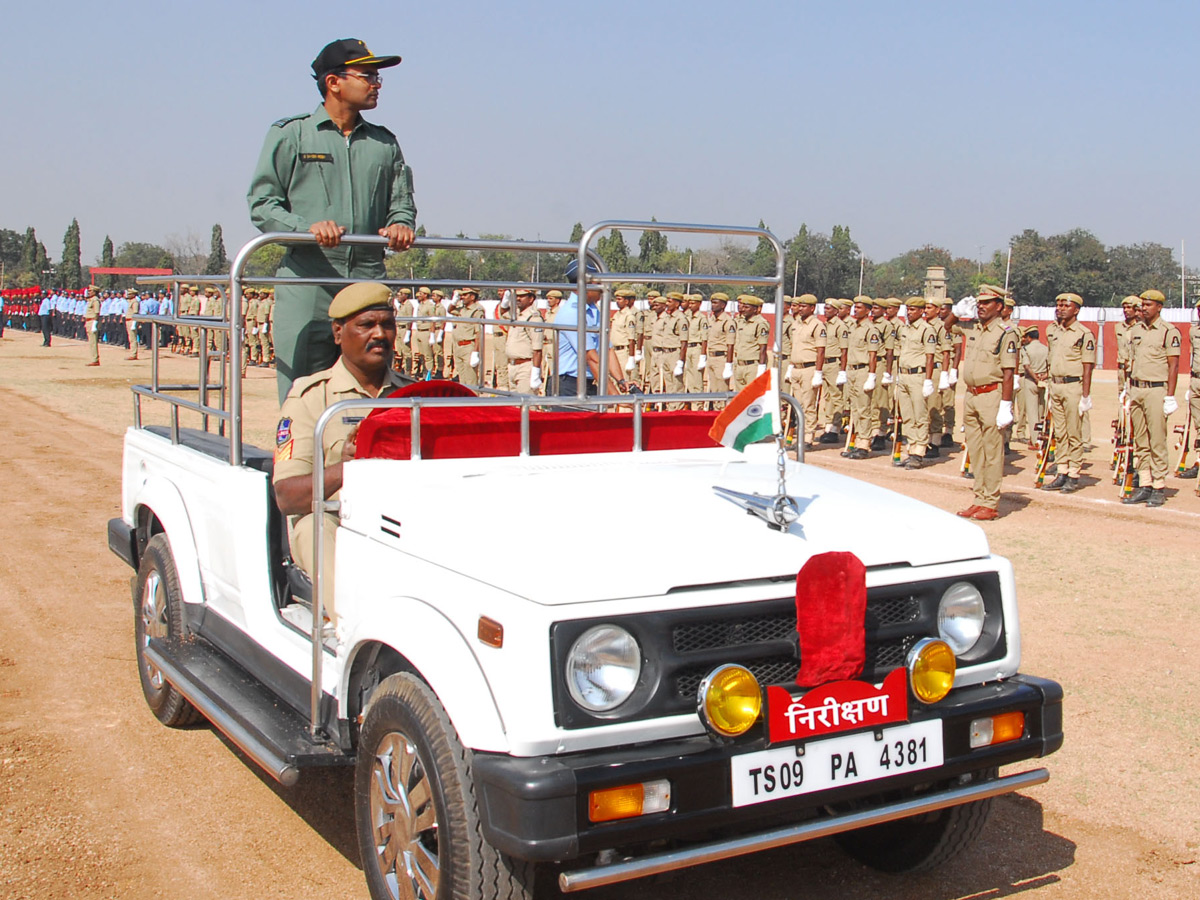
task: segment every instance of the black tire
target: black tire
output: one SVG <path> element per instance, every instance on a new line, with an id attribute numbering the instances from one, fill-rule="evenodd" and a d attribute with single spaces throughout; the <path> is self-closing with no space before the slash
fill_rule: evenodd
<path id="1" fill-rule="evenodd" d="M 183 637 L 182 598 L 177 573 L 166 534 L 153 535 L 148 543 L 139 566 L 134 603 L 135 623 L 135 647 L 141 685 L 148 706 L 162 724 L 173 727 L 182 727 L 196 723 L 201 717 L 198 711 L 167 681 L 159 670 L 146 660 L 144 652 L 150 637 L 176 639 Z"/>
<path id="2" fill-rule="evenodd" d="M 534 893 L 535 864 L 511 859 L 489 845 L 482 834 L 473 781 L 471 751 L 464 749 L 441 704 L 428 686 L 412 675 L 403 672 L 385 679 L 370 698 L 359 739 L 355 777 L 355 812 L 362 864 L 372 899 L 379 900 L 410 898 L 473 900 L 530 900 Z"/>
<path id="3" fill-rule="evenodd" d="M 836 835 L 835 839 L 842 849 L 861 862 L 878 870 L 891 873 L 927 871 L 940 866 L 968 848 L 980 835 L 990 815 L 993 800 L 990 798 Z M 976 774 L 976 781 L 996 777 L 996 770 Z"/>

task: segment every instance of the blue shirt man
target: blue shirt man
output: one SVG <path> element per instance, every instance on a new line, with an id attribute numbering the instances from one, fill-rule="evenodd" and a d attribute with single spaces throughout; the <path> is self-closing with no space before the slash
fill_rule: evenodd
<path id="1" fill-rule="evenodd" d="M 559 396 L 579 396 L 579 369 L 578 334 L 574 331 L 556 331 L 556 355 L 558 362 Z M 598 394 L 596 382 L 599 376 L 599 334 L 588 333 L 585 338 L 584 349 L 586 388 L 586 395 Z M 587 328 L 598 328 L 601 314 L 597 305 L 603 293 L 599 286 L 588 286 L 584 317 Z M 560 306 L 555 319 L 555 325 L 578 325 L 578 297 L 576 292 L 572 292 Z M 627 392 L 628 386 L 621 376 L 622 369 L 610 342 L 608 349 L 608 376 L 619 392 Z M 577 272 L 577 262 L 572 260 L 565 273 L 568 280 L 575 280 Z M 588 263 L 587 272 L 599 272 L 592 264 Z"/>

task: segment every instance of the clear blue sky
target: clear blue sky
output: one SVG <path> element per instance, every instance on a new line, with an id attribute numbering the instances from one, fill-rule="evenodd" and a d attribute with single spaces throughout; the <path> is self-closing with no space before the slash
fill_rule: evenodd
<path id="1" fill-rule="evenodd" d="M 1194 42 L 1200 31 L 1200 3 L 1052 2 L 677 2 L 370 2 L 59 2 L 7 3 L 4 21 L 0 228 L 34 226 L 54 259 L 72 216 L 80 218 L 85 264 L 98 256 L 102 239 L 157 242 L 190 232 L 206 241 L 213 222 L 223 224 L 229 253 L 253 234 L 243 197 L 263 136 L 273 119 L 314 109 L 319 99 L 307 66 L 323 44 L 337 37 L 362 37 L 375 53 L 400 53 L 404 64 L 387 72 L 379 106 L 369 118 L 393 129 L 415 171 L 420 220 L 434 234 L 494 232 L 565 239 L 572 224 L 614 217 L 768 225 L 785 240 L 804 222 L 821 231 L 845 223 L 866 254 L 878 261 L 929 241 L 969 257 L 1003 247 L 1012 233 L 1031 226 L 1046 234 L 1082 225 L 1110 245 L 1150 239 L 1175 248 L 1186 238 L 1192 263 L 1200 263 L 1200 233 L 1194 214 L 1200 122 Z"/>

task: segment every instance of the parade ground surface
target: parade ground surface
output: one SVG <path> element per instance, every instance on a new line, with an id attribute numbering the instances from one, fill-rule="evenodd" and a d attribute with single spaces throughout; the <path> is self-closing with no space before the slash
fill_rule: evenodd
<path id="1" fill-rule="evenodd" d="M 85 345 L 67 340 L 43 350 L 38 336 L 9 330 L 0 341 L 0 421 L 3 427 L 0 601 L 0 898 L 364 897 L 352 816 L 351 772 L 307 773 L 296 788 L 280 788 L 206 726 L 174 731 L 160 726 L 143 702 L 134 661 L 130 570 L 107 549 L 105 522 L 119 513 L 122 437 L 133 413 L 129 384 L 149 382 L 149 361 L 126 361 L 124 350 L 102 347 L 100 368 L 84 368 Z M 1167 505 L 1160 509 L 1121 507 L 1108 468 L 1115 388 L 1111 372 L 1098 375 L 1092 417 L 1094 441 L 1080 492 L 1066 496 L 1035 492 L 1028 450 L 1007 467 L 999 521 L 985 524 L 992 548 L 1015 564 L 1022 623 L 1023 670 L 1060 681 L 1065 689 L 1065 746 L 1045 762 L 1052 779 L 1043 787 L 997 799 L 992 819 L 973 849 L 934 873 L 892 877 L 864 868 L 824 840 L 582 894 L 590 900 L 621 898 L 931 898 L 1191 898 L 1200 896 L 1200 595 L 1200 501 L 1193 482 L 1169 478 Z M 972 504 L 970 483 L 960 477 L 958 451 L 917 473 L 891 468 L 889 453 L 853 463 L 827 445 L 806 460 L 911 495 L 951 512 Z M 274 372 L 251 368 L 246 388 L 247 441 L 269 447 L 276 414 Z M 679 535 L 639 534 L 633 516 L 628 539 L 650 561 L 656 553 L 711 552 L 721 537 L 697 523 L 681 523 Z M 937 533 L 911 534 L 902 522 L 866 518 L 860 525 L 883 541 L 938 541 Z M 163 354 L 163 381 L 195 380 L 197 363 Z M 556 540 L 548 533 L 513 536 L 533 564 Z"/>

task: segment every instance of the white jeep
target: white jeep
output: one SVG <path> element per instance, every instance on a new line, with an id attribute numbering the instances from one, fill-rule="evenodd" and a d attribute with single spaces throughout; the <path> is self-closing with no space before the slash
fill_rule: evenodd
<path id="1" fill-rule="evenodd" d="M 777 442 L 735 453 L 706 437 L 713 412 L 651 412 L 647 397 L 408 396 L 333 407 L 323 416 L 366 415 L 358 458 L 346 464 L 339 505 L 317 499 L 313 511 L 337 510 L 337 630 L 318 629 L 327 573 L 316 572 L 315 587 L 289 562 L 286 531 L 271 488 L 272 453 L 242 443 L 240 372 L 226 366 L 218 407 L 206 379 L 197 401 L 177 384 L 135 386 L 137 416 L 124 441 L 122 515 L 108 524 L 109 547 L 132 567 L 137 657 L 146 701 L 163 724 L 178 726 L 206 718 L 282 784 L 292 785 L 307 767 L 355 765 L 355 808 L 364 870 L 373 898 L 533 896 L 537 870 L 555 870 L 561 890 L 583 889 L 828 835 L 870 865 L 894 871 L 937 865 L 978 835 L 992 797 L 1046 781 L 1044 768 L 1000 778 L 999 766 L 1050 754 L 1062 745 L 1060 686 L 1019 672 L 1020 636 L 1012 566 L 991 553 L 980 527 L 895 493 L 788 459 Z M 144 317 L 155 328 L 180 323 L 225 332 L 240 359 L 242 272 L 250 252 L 267 242 L 303 241 L 308 235 L 265 235 L 242 248 L 227 282 L 229 319 Z M 655 228 L 766 236 L 781 260 L 774 278 L 703 276 L 719 283 L 762 284 L 782 293 L 782 248 L 767 231 L 654 224 Z M 796 686 L 809 659 L 842 657 L 859 660 L 829 684 Z M 605 222 L 590 229 L 579 245 L 522 244 L 536 252 L 576 253 L 581 266 L 598 231 L 647 227 L 647 223 Z M 895 521 L 932 540 L 875 541 L 859 528 L 865 519 Z M 171 403 L 171 426 L 141 426 L 142 398 Z M 181 407 L 219 422 L 218 432 L 179 427 Z M 830 637 L 822 622 L 851 608 L 861 602 L 846 633 Z M 473 509 L 504 510 L 504 528 L 485 531 Z M 424 245 L 490 249 L 495 243 L 423 239 Z M 675 539 L 696 531 L 715 538 L 682 551 Z M 601 272 L 604 286 L 652 277 Z"/>

